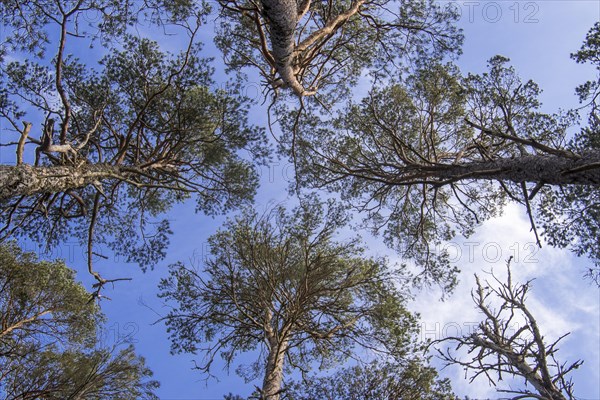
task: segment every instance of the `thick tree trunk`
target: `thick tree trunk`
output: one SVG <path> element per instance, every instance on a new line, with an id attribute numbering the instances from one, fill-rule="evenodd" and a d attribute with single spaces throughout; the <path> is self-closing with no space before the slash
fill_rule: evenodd
<path id="1" fill-rule="evenodd" d="M 264 18 L 268 21 L 272 49 L 271 53 L 275 63 L 275 68 L 285 87 L 290 89 L 299 97 L 316 95 L 317 87 L 306 88 L 297 78 L 297 61 L 295 57 L 304 52 L 320 40 L 324 39 L 331 35 L 353 16 L 357 13 L 366 0 L 357 0 L 347 11 L 329 19 L 320 29 L 316 30 L 300 43 L 296 44 L 296 29 L 300 21 L 310 8 L 311 0 L 261 0 Z"/>
<path id="2" fill-rule="evenodd" d="M 34 166 L 24 164 L 16 166 L 0 165 L 0 202 L 17 196 L 30 195 L 41 193 L 56 193 L 72 189 L 81 188 L 108 178 L 124 178 L 125 174 L 121 167 L 104 164 L 93 164 L 76 167 L 72 166 Z"/>
<path id="3" fill-rule="evenodd" d="M 600 186 L 600 151 L 595 150 L 582 153 L 580 158 L 571 158 L 554 155 L 530 155 L 514 158 L 506 158 L 483 162 L 468 162 L 459 164 L 422 166 L 398 167 L 398 172 L 392 175 L 374 173 L 372 177 L 363 173 L 357 173 L 348 169 L 349 175 L 376 180 L 394 185 L 406 185 L 421 182 L 439 183 L 444 184 L 468 179 L 479 180 L 495 180 L 518 183 L 525 182 L 555 185 L 577 185 Z"/>
<path id="4" fill-rule="evenodd" d="M 279 400 L 283 377 L 283 368 L 288 344 L 287 340 L 278 341 L 273 337 L 269 339 L 269 350 L 262 390 L 262 395 L 261 399 L 266 400 Z"/>
<path id="5" fill-rule="evenodd" d="M 283 81 L 286 87 L 290 88 L 299 96 L 304 96 L 305 90 L 296 78 L 293 67 L 294 35 L 299 18 L 297 1 L 293 0 L 262 0 L 263 11 L 265 16 L 269 23 L 272 54 L 275 61 L 277 72 Z"/>
<path id="6" fill-rule="evenodd" d="M 553 155 L 530 155 L 509 159 L 501 159 L 485 162 L 479 162 L 445 166 L 433 175 L 442 179 L 454 180 L 459 179 L 483 179 L 509 181 L 519 183 L 524 182 L 543 183 L 553 185 L 566 185 L 570 184 L 591 185 L 600 185 L 600 151 L 589 151 L 581 154 L 581 158 L 570 158 Z"/>

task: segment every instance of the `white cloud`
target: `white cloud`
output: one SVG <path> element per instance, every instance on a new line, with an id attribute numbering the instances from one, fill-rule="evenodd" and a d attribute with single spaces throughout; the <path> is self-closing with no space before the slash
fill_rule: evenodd
<path id="1" fill-rule="evenodd" d="M 438 301 L 440 294 L 437 290 L 423 290 L 415 299 L 413 309 L 422 315 L 422 337 L 433 339 L 468 331 L 469 327 L 482 320 L 482 315 L 476 311 L 470 295 L 472 289 L 475 285 L 474 272 L 483 278 L 487 276 L 484 272 L 492 269 L 501 281 L 506 277 L 505 263 L 509 256 L 513 256 L 512 271 L 513 282 L 524 282 L 534 278 L 527 303 L 548 341 L 555 339 L 568 332 L 572 332 L 563 342 L 558 355 L 559 360 L 572 362 L 581 358 L 586 360 L 583 368 L 590 368 L 582 373 L 573 375 L 577 395 L 585 397 L 596 396 L 588 379 L 599 373 L 593 369 L 600 363 L 599 355 L 600 307 L 597 288 L 583 278 L 581 265 L 590 261 L 575 257 L 570 252 L 545 246 L 541 250 L 533 246 L 535 240 L 527 218 L 522 209 L 514 205 L 507 205 L 504 216 L 484 223 L 472 237 L 455 243 L 462 253 L 456 264 L 461 268 L 460 281 L 453 295 L 444 302 Z M 442 371 L 442 376 L 451 378 L 455 391 L 460 395 L 468 395 L 473 398 L 499 397 L 483 376 L 469 384 L 461 367 L 451 366 Z M 512 385 L 521 386 L 523 381 L 516 381 Z M 506 385 L 510 383 L 509 379 L 502 382 Z"/>

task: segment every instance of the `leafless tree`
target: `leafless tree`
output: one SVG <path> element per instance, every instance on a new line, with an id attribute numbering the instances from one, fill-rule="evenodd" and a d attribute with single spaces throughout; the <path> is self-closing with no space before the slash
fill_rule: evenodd
<path id="1" fill-rule="evenodd" d="M 510 265 L 512 257 L 507 262 L 507 281 L 503 282 L 491 272 L 492 280 L 481 281 L 476 274 L 477 287 L 472 293 L 472 297 L 478 310 L 486 317 L 473 332 L 462 337 L 449 337 L 434 343 L 447 342 L 457 343 L 455 351 L 465 346 L 471 359 L 464 360 L 448 347 L 444 350 L 438 349 L 439 356 L 449 365 L 455 364 L 464 367 L 466 373 L 471 372 L 470 381 L 484 375 L 492 385 L 497 386 L 499 381 L 503 381 L 503 374 L 516 378 L 522 378 L 525 382 L 525 388 L 497 388 L 498 392 L 515 394 L 514 399 L 533 398 L 544 400 L 575 400 L 572 380 L 568 377 L 569 373 L 581 366 L 583 361 L 579 360 L 572 363 L 561 362 L 557 359 L 558 343 L 570 333 L 566 333 L 551 343 L 546 340 L 534 316 L 526 305 L 527 295 L 531 286 L 531 280 L 523 284 L 513 283 Z M 499 300 L 500 304 L 494 304 L 494 300 Z M 535 391 L 528 389 L 530 384 Z"/>

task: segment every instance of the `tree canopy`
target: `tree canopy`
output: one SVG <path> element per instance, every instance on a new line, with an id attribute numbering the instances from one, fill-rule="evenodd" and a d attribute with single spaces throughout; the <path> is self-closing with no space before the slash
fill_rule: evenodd
<path id="1" fill-rule="evenodd" d="M 442 54 L 459 53 L 462 36 L 454 24 L 458 16 L 453 8 L 443 7 L 432 0 L 413 2 L 359 0 L 355 1 L 333 0 L 315 2 L 310 0 L 296 1 L 264 0 L 258 1 L 220 0 L 222 21 L 217 37 L 217 43 L 224 54 L 227 65 L 235 71 L 248 67 L 258 70 L 269 90 L 285 89 L 300 97 L 320 95 L 328 102 L 348 95 L 350 89 L 365 71 L 384 72 L 398 66 L 400 60 L 412 53 L 425 52 L 438 56 Z"/>
<path id="2" fill-rule="evenodd" d="M 48 3 L 15 1 L 2 2 L 0 11 L 4 24 L 12 29 L 3 42 L 0 69 L 4 78 L 0 94 L 0 122 L 4 128 L 2 145 L 15 148 L 15 163 L 0 165 L 0 238 L 26 236 L 52 246 L 73 235 L 88 247 L 88 267 L 101 284 L 104 280 L 92 268 L 93 244 L 103 244 L 143 267 L 152 266 L 164 257 L 170 231 L 167 220 L 158 220 L 159 216 L 173 205 L 193 195 L 197 196 L 197 210 L 209 213 L 225 212 L 251 200 L 257 187 L 256 165 L 268 156 L 264 130 L 248 123 L 248 100 L 238 93 L 234 84 L 228 90 L 213 90 L 212 69 L 203 55 L 197 36 L 207 9 L 184 2 L 75 2 L 62 0 Z M 184 40 L 180 54 L 165 53 L 151 37 L 140 37 L 129 32 L 132 26 L 141 29 L 148 26 L 174 30 Z"/>
<path id="3" fill-rule="evenodd" d="M 372 362 L 368 364 L 344 368 L 329 376 L 314 376 L 300 382 L 295 382 L 285 393 L 285 399 L 294 400 L 336 400 L 340 399 L 351 400 L 379 399 L 384 400 L 408 400 L 412 399 L 433 400 L 459 400 L 453 393 L 448 379 L 437 379 L 437 373 L 434 368 L 424 365 L 421 359 L 412 358 L 401 362 Z"/>
<path id="4" fill-rule="evenodd" d="M 366 227 L 421 268 L 413 283 L 437 282 L 448 292 L 457 284 L 458 271 L 441 245 L 459 235 L 470 236 L 481 222 L 500 214 L 509 201 L 523 205 L 536 241 L 570 249 L 593 260 L 589 274 L 600 286 L 600 151 L 599 80 L 585 82 L 575 89 L 583 106 L 576 111 L 542 112 L 538 84 L 521 78 L 505 56 L 491 57 L 486 73 L 465 74 L 453 63 L 463 44 L 456 9 L 435 1 L 353 0 L 218 0 L 216 21 L 207 20 L 212 8 L 207 3 L 184 0 L 62 0 L 40 1 L 7 0 L 0 3 L 3 32 L 0 51 L 0 393 L 8 398 L 154 399 L 158 382 L 132 347 L 105 347 L 96 334 L 103 318 L 96 301 L 105 284 L 127 278 L 105 279 L 92 264 L 102 245 L 145 270 L 165 259 L 172 231 L 165 215 L 175 204 L 194 199 L 197 211 L 213 215 L 244 209 L 209 239 L 211 254 L 202 271 L 182 263 L 173 264 L 159 286 L 160 296 L 172 308 L 164 318 L 174 353 L 199 353 L 196 368 L 210 374 L 219 356 L 228 369 L 242 352 L 255 355 L 255 361 L 236 370 L 247 380 L 263 378 L 256 395 L 267 400 L 323 398 L 455 399 L 447 380 L 441 380 L 416 349 L 416 317 L 407 310 L 408 277 L 384 258 L 368 258 L 359 238 L 338 241 L 338 232 L 349 224 L 348 209 L 358 210 Z M 558 342 L 547 344 L 524 300 L 530 284 L 512 286 L 510 279 L 496 290 L 478 281 L 474 301 L 487 318 L 472 336 L 449 338 L 471 349 L 472 359 L 462 362 L 452 352 L 440 353 L 450 363 L 458 363 L 496 384 L 503 373 L 523 378 L 537 391 L 521 390 L 514 394 L 552 399 L 573 398 L 573 386 L 566 375 L 582 363 L 561 364 L 554 358 Z M 280 154 L 292 160 L 295 174 L 291 192 L 301 204 L 289 212 L 281 205 L 262 213 L 250 207 L 260 182 L 257 168 L 268 161 L 275 141 Z M 61 261 L 39 261 L 11 241 L 26 238 L 50 248 L 75 237 L 86 250 L 88 271 L 96 280 L 90 295 Z M 265 88 L 267 127 L 256 126 L 250 117 L 252 101 L 239 92 L 247 71 L 260 74 Z M 199 39 L 214 22 L 215 40 L 229 71 L 238 74 L 221 89 L 215 89 L 214 70 Z M 600 23 L 596 23 L 572 59 L 600 68 Z M 528 324 L 511 337 L 506 328 L 519 312 Z M 341 202 L 320 203 L 315 196 L 326 191 Z M 310 375 L 310 371 L 341 367 L 327 376 Z M 292 370 L 302 373 L 302 383 L 286 380 Z M 486 302 L 494 294 L 502 301 L 497 311 Z M 587 113 L 583 129 L 575 127 L 583 113 Z M 274 141 L 267 140 L 266 128 L 271 129 Z"/>
<path id="5" fill-rule="evenodd" d="M 210 238 L 211 258 L 207 261 L 205 271 L 198 271 L 181 263 L 171 266 L 171 276 L 160 283 L 160 297 L 171 302 L 173 310 L 164 318 L 171 336 L 173 352 L 201 353 L 205 359 L 197 367 L 207 373 L 215 357 L 220 354 L 228 366 L 240 352 L 258 351 L 260 355 L 255 364 L 245 371 L 248 378 L 264 377 L 260 393 L 266 400 L 279 399 L 285 367 L 299 369 L 306 372 L 318 366 L 325 368 L 349 357 L 356 357 L 356 351 L 361 348 L 399 357 L 409 352 L 415 330 L 415 319 L 404 307 L 401 283 L 395 279 L 385 260 L 363 258 L 356 241 L 336 243 L 332 237 L 346 219 L 339 209 L 331 205 L 326 209 L 315 200 L 308 200 L 288 214 L 280 207 L 262 215 L 250 210 L 225 224 L 224 228 Z"/>
<path id="6" fill-rule="evenodd" d="M 351 102 L 332 119 L 316 110 L 291 116 L 285 121 L 288 143 L 294 142 L 303 149 L 292 152 L 299 170 L 300 187 L 323 188 L 338 193 L 358 210 L 365 212 L 368 225 L 376 232 L 383 230 L 387 243 L 423 266 L 426 278 L 452 286 L 454 270 L 448 265 L 447 254 L 434 252 L 442 242 L 451 239 L 458 233 L 468 236 L 481 221 L 499 214 L 507 200 L 523 204 L 530 217 L 532 229 L 539 245 L 542 233 L 553 244 L 574 248 L 578 254 L 588 253 L 596 260 L 597 240 L 592 239 L 599 225 L 597 219 L 600 152 L 593 146 L 582 145 L 586 140 L 594 142 L 598 132 L 592 125 L 571 141 L 567 132 L 577 118 L 573 112 L 551 115 L 540 112 L 539 87 L 532 81 L 521 80 L 506 58 L 498 56 L 489 60 L 489 71 L 482 74 L 462 76 L 457 68 L 450 63 L 420 64 L 412 74 L 398 77 L 398 81 L 386 87 L 375 87 L 360 103 Z M 543 223 L 544 230 L 538 234 L 536 218 Z M 575 208 L 565 206 L 568 201 L 580 202 Z M 555 224 L 555 220 L 562 221 L 560 230 Z"/>
<path id="7" fill-rule="evenodd" d="M 74 272 L 59 261 L 52 262 L 38 261 L 32 253 L 24 253 L 14 244 L 2 244 L 0 249 L 0 392 L 5 398 L 14 400 L 83 398 L 92 400 L 133 399 L 158 399 L 153 393 L 159 383 L 150 379 L 152 372 L 146 367 L 144 359 L 136 355 L 132 345 L 120 350 L 104 346 L 99 342 L 97 331 L 104 319 L 91 294 L 75 281 Z"/>
<path id="8" fill-rule="evenodd" d="M 575 253 L 580 256 L 588 256 L 594 261 L 596 268 L 590 269 L 588 274 L 600 287 L 600 242 L 598 238 L 600 234 L 600 191 L 596 185 L 571 185 L 558 188 L 544 198 L 540 210 L 540 217 L 548 242 L 552 245 L 572 248 Z M 568 147 L 577 153 L 600 151 L 600 23 L 596 23 L 589 31 L 580 50 L 570 56 L 578 63 L 589 63 L 593 65 L 599 75 L 597 81 L 588 81 L 577 87 L 576 91 L 585 110 L 589 110 L 587 120 L 588 124 L 570 140 Z M 600 164 L 596 163 L 589 166 L 597 171 Z"/>

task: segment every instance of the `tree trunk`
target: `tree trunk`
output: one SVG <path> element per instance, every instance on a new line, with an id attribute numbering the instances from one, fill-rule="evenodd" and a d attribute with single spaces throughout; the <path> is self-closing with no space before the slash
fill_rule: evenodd
<path id="1" fill-rule="evenodd" d="M 533 387 L 537 390 L 540 395 L 552 400 L 566 400 L 566 398 L 556 386 L 550 381 L 545 382 L 538 372 L 532 369 L 530 365 L 523 361 L 522 357 L 511 352 L 504 353 L 510 362 Z M 551 374 L 546 370 L 545 372 L 548 377 Z"/>
<path id="2" fill-rule="evenodd" d="M 0 165 L 0 201 L 4 201 L 17 196 L 25 196 L 44 193 L 56 193 L 71 189 L 81 188 L 108 178 L 125 178 L 127 174 L 122 167 L 105 164 L 97 164 L 83 165 L 78 167 L 72 166 L 34 166 L 24 164 L 16 166 Z"/>
<path id="3" fill-rule="evenodd" d="M 279 342 L 274 336 L 269 339 L 269 350 L 262 390 L 262 400 L 279 400 L 283 377 L 283 369 L 288 343 L 287 338 Z"/>
<path id="4" fill-rule="evenodd" d="M 488 341 L 474 335 L 474 343 L 482 349 L 489 349 L 496 353 L 505 357 L 508 361 L 520 374 L 525 380 L 535 388 L 540 395 L 549 400 L 566 400 L 566 398 L 556 386 L 549 380 L 545 381 L 540 372 L 549 378 L 550 374 L 549 371 L 541 366 L 539 362 L 536 366 L 535 370 L 528 364 L 520 354 L 515 353 L 511 347 L 505 347 L 502 341 L 506 338 L 492 337 L 486 334 Z M 493 371 L 493 366 L 489 368 Z"/>
<path id="5" fill-rule="evenodd" d="M 393 185 L 406 185 L 425 182 L 442 184 L 456 182 L 469 179 L 474 180 L 494 180 L 519 183 L 526 182 L 554 185 L 581 185 L 596 186 L 600 185 L 600 151 L 595 150 L 582 153 L 579 158 L 554 155 L 528 155 L 515 158 L 504 158 L 481 162 L 469 162 L 457 164 L 441 164 L 412 166 L 399 166 L 397 172 L 387 171 L 382 174 L 374 173 L 355 172 L 349 168 L 346 173 L 354 177 L 374 180 Z M 345 170 L 345 164 L 339 163 Z"/>
<path id="6" fill-rule="evenodd" d="M 276 66 L 277 72 L 283 81 L 286 87 L 290 88 L 299 96 L 304 96 L 305 90 L 296 78 L 293 67 L 294 35 L 299 18 L 297 1 L 293 0 L 262 0 L 263 11 L 265 17 L 269 22 L 272 53 Z"/>
<path id="7" fill-rule="evenodd" d="M 582 154 L 580 158 L 570 158 L 553 155 L 528 155 L 511 159 L 501 159 L 484 162 L 467 163 L 443 167 L 441 173 L 435 175 L 443 179 L 484 179 L 510 181 L 518 183 L 525 182 L 543 183 L 553 185 L 566 185 L 570 184 L 591 185 L 600 185 L 600 151 L 589 151 Z"/>

